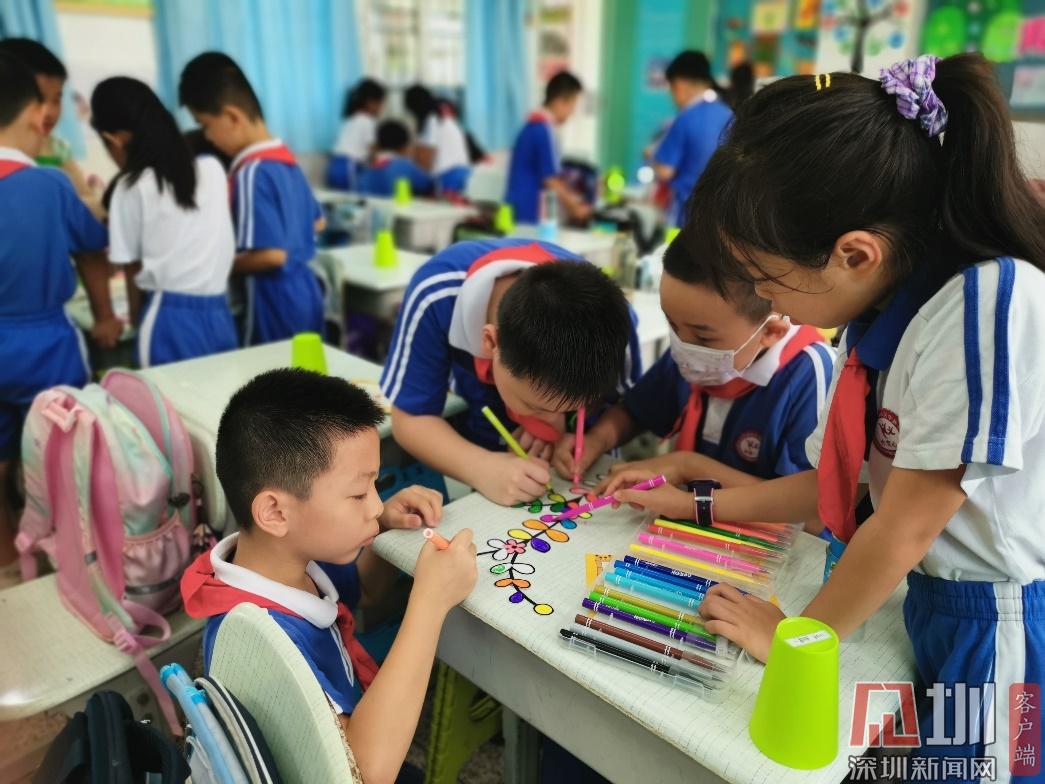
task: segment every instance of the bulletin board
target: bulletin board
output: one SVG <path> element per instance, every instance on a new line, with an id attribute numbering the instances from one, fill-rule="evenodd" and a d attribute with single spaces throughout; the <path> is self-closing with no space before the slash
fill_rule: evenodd
<path id="1" fill-rule="evenodd" d="M 1014 114 L 1045 114 L 1045 0 L 930 0 L 921 40 L 923 51 L 945 57 L 965 51 L 980 51 L 996 64 L 997 75 Z"/>
<path id="2" fill-rule="evenodd" d="M 762 78 L 781 75 L 812 74 L 815 69 L 821 7 L 821 0 L 721 0 L 716 25 L 715 72 L 725 77 L 734 65 L 744 61 L 751 61 L 756 77 Z"/>

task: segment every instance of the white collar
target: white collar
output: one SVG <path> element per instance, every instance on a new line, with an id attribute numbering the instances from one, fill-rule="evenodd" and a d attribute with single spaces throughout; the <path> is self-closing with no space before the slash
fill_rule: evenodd
<path id="1" fill-rule="evenodd" d="M 515 273 L 533 266 L 535 262 L 521 260 L 502 259 L 486 264 L 466 277 L 462 284 L 454 305 L 448 336 L 449 343 L 455 348 L 465 351 L 475 357 L 480 356 L 482 344 L 482 330 L 486 322 L 487 312 L 493 286 L 497 279 Z"/>
<path id="2" fill-rule="evenodd" d="M 792 324 L 786 334 L 775 344 L 767 350 L 750 366 L 741 374 L 743 379 L 759 386 L 767 386 L 774 375 L 779 369 L 779 363 L 780 357 L 785 347 L 800 329 L 799 325 Z"/>
<path id="3" fill-rule="evenodd" d="M 338 612 L 337 606 L 339 595 L 326 573 L 312 560 L 306 567 L 306 572 L 323 596 L 318 597 L 308 592 L 287 586 L 225 560 L 228 555 L 235 549 L 239 533 L 234 533 L 222 540 L 212 548 L 210 559 L 216 577 L 226 584 L 275 602 L 320 628 L 329 628 L 335 623 Z"/>
<path id="4" fill-rule="evenodd" d="M 7 160 L 12 161 L 30 166 L 36 166 L 35 161 L 19 149 L 8 147 L 0 147 L 0 160 Z"/>
<path id="5" fill-rule="evenodd" d="M 238 153 L 233 160 L 230 166 L 230 171 L 234 171 L 243 159 L 256 152 L 268 149 L 274 149 L 283 145 L 283 141 L 277 137 L 273 139 L 266 140 L 249 145 Z"/>

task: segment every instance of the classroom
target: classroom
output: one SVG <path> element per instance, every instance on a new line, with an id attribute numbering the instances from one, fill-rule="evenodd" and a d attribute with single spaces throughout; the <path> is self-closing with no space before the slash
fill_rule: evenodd
<path id="1" fill-rule="evenodd" d="M 1045 0 L 0 0 L 0 784 L 841 784 L 845 782 L 1043 782 L 1045 641 L 1045 287 Z"/>

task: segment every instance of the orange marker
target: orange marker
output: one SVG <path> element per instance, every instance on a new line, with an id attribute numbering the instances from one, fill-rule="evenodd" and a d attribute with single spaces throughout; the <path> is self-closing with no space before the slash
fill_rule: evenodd
<path id="1" fill-rule="evenodd" d="M 445 538 L 430 528 L 426 528 L 423 532 L 424 537 L 435 545 L 436 548 L 440 550 L 445 550 L 450 546 L 450 542 Z"/>

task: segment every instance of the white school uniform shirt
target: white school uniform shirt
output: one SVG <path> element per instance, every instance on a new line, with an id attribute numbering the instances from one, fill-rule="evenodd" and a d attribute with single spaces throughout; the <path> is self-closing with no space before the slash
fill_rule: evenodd
<path id="1" fill-rule="evenodd" d="M 927 552 L 917 570 L 929 576 L 956 581 L 1012 581 L 1023 584 L 1045 578 L 1045 545 L 1041 517 L 1045 504 L 1045 307 L 1045 274 L 1026 261 L 1003 259 L 976 264 L 951 279 L 922 306 L 902 336 L 890 368 L 880 373 L 876 390 L 879 412 L 863 480 L 868 480 L 872 502 L 876 508 L 892 467 L 921 470 L 942 470 L 967 465 L 961 485 L 968 497 Z M 807 455 L 814 466 L 819 461 L 828 407 L 807 443 Z M 849 351 L 839 351 L 829 392 L 829 402 Z"/>
<path id="2" fill-rule="evenodd" d="M 432 172 L 437 175 L 459 166 L 471 166 L 465 133 L 454 118 L 433 113 L 428 116 L 418 140 L 420 144 L 431 147 L 435 150 Z"/>
<path id="3" fill-rule="evenodd" d="M 110 260 L 120 265 L 141 260 L 142 268 L 135 281 L 142 290 L 198 295 L 215 295 L 225 293 L 235 253 L 235 245 L 226 174 L 219 161 L 211 156 L 202 156 L 195 159 L 197 179 L 195 194 L 196 209 L 186 209 L 177 203 L 172 188 L 165 184 L 161 192 L 154 170 L 148 168 L 132 185 L 123 177 L 114 191 L 109 210 Z"/>
<path id="4" fill-rule="evenodd" d="M 357 111 L 342 123 L 334 148 L 335 154 L 343 155 L 359 162 L 365 162 L 369 157 L 371 149 L 376 141 L 377 119 L 366 111 Z"/>

